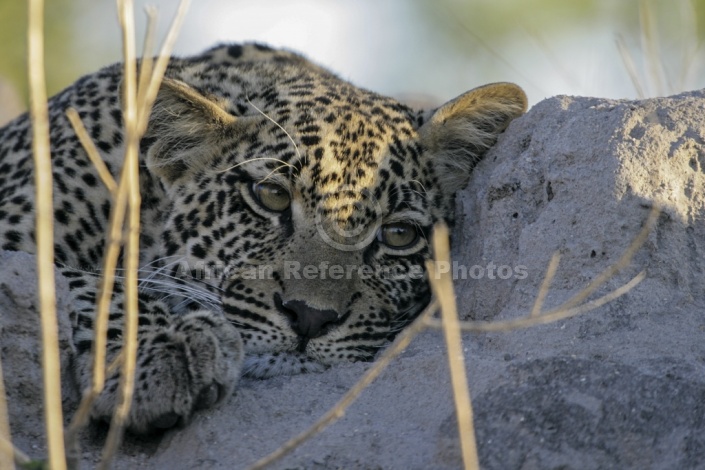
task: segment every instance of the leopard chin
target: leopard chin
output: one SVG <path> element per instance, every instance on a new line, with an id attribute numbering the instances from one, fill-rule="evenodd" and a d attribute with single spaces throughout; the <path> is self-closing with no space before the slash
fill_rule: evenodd
<path id="1" fill-rule="evenodd" d="M 314 372 L 322 372 L 331 366 L 322 363 L 302 353 L 294 351 L 288 351 L 286 352 L 281 352 L 249 354 L 245 357 L 242 371 L 244 376 L 251 378 L 263 379 L 281 375 L 291 375 Z"/>

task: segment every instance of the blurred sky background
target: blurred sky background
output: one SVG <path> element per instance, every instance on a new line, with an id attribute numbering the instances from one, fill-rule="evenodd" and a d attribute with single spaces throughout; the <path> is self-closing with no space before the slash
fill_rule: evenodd
<path id="1" fill-rule="evenodd" d="M 477 85 L 494 81 L 512 81 L 525 88 L 532 104 L 546 97 L 559 94 L 586 95 L 613 98 L 666 95 L 705 86 L 702 43 L 705 0 L 269 0 L 193 0 L 174 52 L 178 55 L 194 54 L 218 42 L 254 40 L 297 50 L 359 86 L 393 96 L 441 103 Z M 49 93 L 55 93 L 82 75 L 121 59 L 120 36 L 113 0 L 47 0 L 46 5 L 46 50 Z M 24 106 L 26 102 L 25 67 L 26 2 L 19 0 L 0 0 L 0 81 L 4 84 L 0 107 Z M 177 6 L 177 0 L 136 0 L 137 31 L 144 34 L 144 5 L 156 5 L 160 13 L 159 30 L 162 38 Z M 17 103 L 7 94 L 8 84 L 16 91 Z"/>

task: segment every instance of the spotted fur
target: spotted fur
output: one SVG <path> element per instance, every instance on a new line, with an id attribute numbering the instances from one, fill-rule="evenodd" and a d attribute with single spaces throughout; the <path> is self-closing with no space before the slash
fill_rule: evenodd
<path id="1" fill-rule="evenodd" d="M 336 362 L 370 360 L 381 346 L 418 314 L 429 299 L 429 287 L 420 269 L 431 255 L 428 238 L 436 221 L 452 222 L 454 192 L 466 184 L 470 171 L 512 119 L 524 112 L 527 100 L 521 90 L 513 84 L 495 84 L 472 90 L 432 112 L 415 111 L 392 99 L 355 87 L 294 53 L 248 44 L 219 46 L 200 55 L 171 61 L 140 148 L 142 212 L 138 370 L 135 397 L 129 422 L 132 431 L 144 432 L 185 422 L 196 409 L 209 406 L 232 391 L 242 373 L 257 377 L 320 370 Z M 118 179 L 123 157 L 123 136 L 120 100 L 121 68 L 118 64 L 84 77 L 49 101 L 53 171 L 56 264 L 69 281 L 74 301 L 73 318 L 77 381 L 86 388 L 91 380 L 90 356 L 97 274 L 101 265 L 111 198 L 81 147 L 64 114 L 67 107 L 76 107 L 110 172 Z M 0 130 L 0 248 L 35 252 L 33 179 L 30 120 L 25 114 Z M 111 308 L 108 336 L 110 360 L 121 350 L 122 290 L 118 283 Z M 95 418 L 107 418 L 113 411 L 118 377 L 113 374 L 93 411 Z"/>

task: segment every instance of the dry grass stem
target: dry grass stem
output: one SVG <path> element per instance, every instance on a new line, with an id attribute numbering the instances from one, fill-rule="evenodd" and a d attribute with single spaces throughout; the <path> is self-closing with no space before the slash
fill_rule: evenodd
<path id="1" fill-rule="evenodd" d="M 591 282 L 581 291 L 557 309 L 569 309 L 580 304 L 599 288 L 608 281 L 615 275 L 630 264 L 635 254 L 645 242 L 649 234 L 655 226 L 661 212 L 659 204 L 654 203 L 647 219 L 639 233 L 632 241 L 620 258 L 615 264 L 606 269 Z"/>
<path id="2" fill-rule="evenodd" d="M 94 400 L 102 391 L 104 387 L 106 374 L 105 367 L 109 310 L 115 279 L 115 274 L 122 236 L 122 226 L 124 222 L 127 203 L 127 192 L 124 186 L 120 184 L 115 195 L 111 212 L 102 273 L 100 280 L 94 325 L 94 339 L 92 347 L 93 367 L 91 388 L 84 391 L 82 399 L 68 429 L 67 437 L 68 447 L 73 449 L 78 433 L 87 423 Z"/>
<path id="3" fill-rule="evenodd" d="M 549 61 L 560 77 L 574 90 L 580 90 L 583 88 L 580 81 L 575 78 L 574 71 L 570 69 L 567 62 L 556 55 L 552 46 L 556 44 L 551 44 L 543 38 L 540 32 L 532 25 L 525 24 L 527 25 L 522 25 L 526 31 L 528 36 L 532 38 L 537 44 L 539 49 L 542 50 Z"/>
<path id="4" fill-rule="evenodd" d="M 109 311 L 112 296 L 118 257 L 123 239 L 123 228 L 128 210 L 128 202 L 130 208 L 128 234 L 128 253 L 130 240 L 134 245 L 139 233 L 139 182 L 137 172 L 137 144 L 145 129 L 150 111 L 186 10 L 188 2 L 182 0 L 162 49 L 157 72 L 151 67 L 151 52 L 154 39 L 156 9 L 147 8 L 148 23 L 144 49 L 147 63 L 140 71 L 139 87 L 135 89 L 135 78 L 136 66 L 134 50 L 134 30 L 132 2 L 118 1 L 125 52 L 125 64 L 133 64 L 126 67 L 126 77 L 123 90 L 125 94 L 123 102 L 126 106 L 124 117 L 126 129 L 126 158 L 120 177 L 120 183 L 113 191 L 113 200 L 102 274 L 99 289 L 94 327 L 93 360 L 93 378 L 91 388 L 85 391 L 80 406 L 73 418 L 69 431 L 71 442 L 75 442 L 78 432 L 88 421 L 92 404 L 104 387 L 106 375 L 112 374 L 117 366 L 134 368 L 134 364 L 125 366 L 123 361 L 125 349 L 136 351 L 136 338 L 126 340 L 133 346 L 125 347 L 106 369 L 105 365 Z M 126 299 L 126 305 L 131 305 L 136 313 L 137 272 L 135 260 L 139 253 L 137 248 L 131 256 L 127 254 Z M 103 455 L 103 464 L 107 466 L 119 443 L 123 425 L 112 426 Z M 130 321 L 130 314 L 126 312 L 126 337 L 136 331 L 136 323 Z M 104 166 L 101 159 L 96 167 Z M 132 40 L 127 41 L 127 35 L 131 35 Z M 131 150 L 134 157 L 127 155 Z M 130 303 L 130 295 L 135 299 Z M 131 282 L 134 288 L 128 289 Z M 121 413 L 127 413 L 124 407 Z M 126 15 L 125 8 L 129 10 Z"/>
<path id="5" fill-rule="evenodd" d="M 465 470 L 479 470 L 479 464 L 473 420 L 473 414 L 466 374 L 464 356 L 454 291 L 452 279 L 448 271 L 442 272 L 434 262 L 427 262 L 427 269 L 432 290 L 440 304 L 443 328 L 445 336 L 458 428 L 463 461 Z M 434 228 L 433 237 L 433 251 L 435 260 L 450 265 L 449 233 L 446 224 L 439 224 Z"/>
<path id="6" fill-rule="evenodd" d="M 680 64 L 679 82 L 675 91 L 683 91 L 688 89 L 693 85 L 696 70 L 702 65 L 702 57 L 700 53 L 700 48 L 698 30 L 697 12 L 693 0 L 685 1 L 679 2 L 681 8 L 680 21 L 683 41 L 681 46 L 682 56 Z"/>
<path id="7" fill-rule="evenodd" d="M 617 48 L 632 83 L 637 93 L 638 98 L 642 99 L 646 97 L 646 94 L 641 82 L 640 74 L 633 58 L 627 47 L 623 36 L 618 34 L 615 39 Z"/>
<path id="8" fill-rule="evenodd" d="M 0 436 L 0 468 L 5 469 L 15 469 L 14 464 L 26 467 L 32 463 L 32 460 L 25 454 L 14 446 L 9 438 L 10 437 Z M 5 460 L 4 456 L 8 456 L 10 460 Z"/>
<path id="9" fill-rule="evenodd" d="M 94 338 L 92 348 L 93 366 L 91 388 L 84 391 L 80 405 L 73 417 L 67 433 L 67 448 L 74 448 L 78 433 L 87 423 L 94 400 L 103 390 L 106 376 L 105 367 L 109 311 L 115 279 L 115 273 L 122 240 L 122 228 L 127 207 L 127 188 L 121 183 L 114 194 L 106 243 L 102 273 L 99 286 L 94 325 Z M 124 167 L 120 180 L 124 181 Z"/>
<path id="10" fill-rule="evenodd" d="M 104 388 L 106 373 L 105 363 L 106 359 L 107 335 L 110 306 L 112 297 L 118 258 L 122 241 L 122 228 L 124 224 L 128 198 L 128 186 L 121 183 L 127 180 L 125 176 L 127 165 L 122 168 L 120 179 L 121 184 L 113 191 L 113 202 L 111 212 L 102 271 L 96 304 L 96 312 L 94 324 L 94 339 L 92 347 L 93 367 L 91 388 L 84 391 L 81 402 L 73 417 L 67 433 L 67 447 L 73 449 L 77 441 L 78 432 L 86 425 L 90 416 L 90 411 L 94 401 Z"/>
<path id="11" fill-rule="evenodd" d="M 561 306 L 550 310 L 535 317 L 528 316 L 510 320 L 490 322 L 470 321 L 464 321 L 459 324 L 462 331 L 479 333 L 482 332 L 503 332 L 535 326 L 559 321 L 591 311 L 613 301 L 628 292 L 641 282 L 645 277 L 645 272 L 641 272 L 622 286 L 599 298 L 576 307 L 566 309 Z M 429 319 L 426 324 L 429 328 L 439 329 L 443 328 L 442 323 L 435 319 Z"/>
<path id="12" fill-rule="evenodd" d="M 540 314 L 542 308 L 549 289 L 558 267 L 560 259 L 560 254 L 556 251 L 552 257 L 541 285 L 533 307 L 529 316 L 534 317 Z"/>
<path id="13" fill-rule="evenodd" d="M 167 66 L 171 51 L 188 6 L 188 1 L 181 2 L 162 49 L 153 69 L 151 58 L 147 57 L 146 66 L 142 67 L 139 82 L 144 88 L 138 90 L 137 75 L 137 65 L 135 53 L 134 9 L 132 0 L 119 0 L 118 6 L 121 28 L 123 36 L 124 69 L 123 90 L 123 117 L 125 125 L 126 141 L 124 166 L 120 183 L 120 190 L 124 185 L 127 196 L 128 218 L 125 263 L 125 310 L 121 362 L 119 402 L 116 407 L 102 456 L 100 468 L 107 468 L 118 447 L 129 415 L 134 389 L 134 375 L 136 366 L 138 322 L 138 291 L 140 214 L 141 198 L 139 191 L 139 142 L 146 129 L 150 112 Z M 145 51 L 150 56 L 153 40 L 154 22 L 156 18 L 155 10 L 148 10 L 148 24 Z"/>
<path id="14" fill-rule="evenodd" d="M 117 184 L 108 169 L 100 155 L 99 151 L 90 137 L 77 111 L 73 108 L 66 109 L 66 115 L 70 122 L 83 148 L 97 171 L 102 182 L 115 198 L 117 190 Z"/>
<path id="15" fill-rule="evenodd" d="M 644 272 L 640 273 L 627 283 L 612 292 L 593 301 L 580 305 L 590 295 L 630 263 L 636 253 L 644 243 L 649 234 L 655 225 L 661 211 L 658 205 L 654 204 L 645 223 L 639 233 L 630 244 L 617 262 L 603 271 L 600 275 L 583 289 L 567 301 L 560 305 L 543 313 L 531 314 L 526 317 L 503 321 L 490 322 L 460 321 L 460 327 L 463 331 L 474 332 L 487 332 L 508 331 L 561 320 L 595 309 L 623 295 L 633 288 L 645 277 Z M 438 329 L 442 327 L 440 322 L 430 319 L 427 326 Z M 546 284 L 550 274 L 551 266 L 550 266 L 542 284 Z"/>
<path id="16" fill-rule="evenodd" d="M 454 24 L 469 36 L 492 56 L 497 62 L 502 64 L 518 76 L 521 77 L 524 82 L 529 84 L 536 89 L 541 91 L 545 95 L 549 95 L 550 91 L 544 89 L 539 82 L 534 81 L 526 74 L 521 71 L 516 65 L 507 58 L 506 54 L 501 53 L 490 45 L 481 35 L 472 28 L 468 26 L 461 21 L 462 16 L 455 11 L 444 2 L 438 4 L 444 10 L 445 18 Z"/>
<path id="17" fill-rule="evenodd" d="M 35 166 L 36 208 L 36 232 L 38 283 L 42 333 L 42 359 L 44 390 L 44 411 L 47 440 L 49 465 L 54 470 L 66 469 L 64 442 L 59 350 L 56 305 L 54 263 L 52 177 L 50 150 L 48 109 L 44 71 L 43 22 L 44 0 L 30 0 L 28 20 L 28 68 L 32 130 L 32 146 Z"/>
<path id="18" fill-rule="evenodd" d="M 136 330 L 137 318 L 136 279 L 137 267 L 134 263 L 135 249 L 133 235 L 134 211 L 133 204 L 135 191 L 139 192 L 139 186 L 134 177 L 136 170 L 139 138 L 136 134 L 137 113 L 136 106 L 137 87 L 136 76 L 136 62 L 133 0 L 118 0 L 118 13 L 122 33 L 123 45 L 124 70 L 122 86 L 122 94 L 123 120 L 126 134 L 125 155 L 119 189 L 126 191 L 128 202 L 128 233 L 125 254 L 125 266 L 123 328 L 123 340 L 119 395 L 104 448 L 99 468 L 107 469 L 119 445 L 132 402 L 136 356 Z"/>
<path id="19" fill-rule="evenodd" d="M 121 366 L 123 354 L 121 350 L 115 357 L 108 365 L 106 368 L 106 373 L 107 375 L 111 375 L 113 373 Z"/>
<path id="20" fill-rule="evenodd" d="M 146 129 L 152 106 L 155 100 L 162 80 L 166 71 L 169 59 L 190 4 L 190 0 L 181 0 L 176 13 L 153 68 L 148 85 L 144 93 L 139 92 L 137 105 L 139 114 L 137 126 L 140 136 Z"/>
<path id="21" fill-rule="evenodd" d="M 149 5 L 145 7 L 145 13 L 147 17 L 147 23 L 143 48 L 142 57 L 140 61 L 138 82 L 137 87 L 137 107 L 143 100 L 142 96 L 148 87 L 149 80 L 152 74 L 153 64 L 153 54 L 158 13 L 156 7 Z"/>
<path id="22" fill-rule="evenodd" d="M 417 334 L 423 330 L 426 322 L 438 308 L 438 302 L 432 301 L 415 321 L 400 333 L 394 341 L 366 372 L 358 382 L 324 415 L 306 430 L 288 441 L 274 452 L 256 462 L 248 470 L 257 470 L 262 469 L 274 463 L 339 419 L 344 416 L 346 410 L 372 381 L 376 379 L 396 356 L 403 351 Z"/>
<path id="23" fill-rule="evenodd" d="M 4 384 L 4 378 L 2 370 L 2 362 L 0 358 L 0 441 L 2 441 L 2 445 L 0 445 L 0 468 L 14 469 L 14 448 L 11 443 L 11 436 L 9 422 L 9 416 L 5 389 Z"/>
<path id="24" fill-rule="evenodd" d="M 654 16 L 648 1 L 644 0 L 640 0 L 639 7 L 639 13 L 642 49 L 644 52 L 644 59 L 649 69 L 648 77 L 653 81 L 654 89 L 656 96 L 663 96 L 665 92 L 664 82 L 667 81 L 662 64 L 661 55 L 659 46 L 658 29 L 654 22 Z"/>

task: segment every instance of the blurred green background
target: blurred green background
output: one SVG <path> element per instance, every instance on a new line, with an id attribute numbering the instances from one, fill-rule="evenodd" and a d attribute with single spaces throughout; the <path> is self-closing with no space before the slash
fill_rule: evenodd
<path id="1" fill-rule="evenodd" d="M 402 98 L 423 102 L 441 102 L 483 83 L 494 81 L 514 81 L 526 89 L 532 103 L 551 95 L 568 94 L 620 98 L 665 95 L 705 86 L 701 44 L 704 36 L 705 0 L 257 0 L 193 0 L 175 51 L 180 55 L 194 54 L 218 42 L 254 40 L 298 50 L 358 85 Z M 46 5 L 46 75 L 50 94 L 55 93 L 82 75 L 120 59 L 120 36 L 113 2 L 105 0 L 47 0 Z M 26 103 L 26 1 L 0 0 L 0 103 L 5 114 L 15 115 Z M 144 31 L 143 5 L 156 5 L 160 12 L 160 30 L 162 37 L 177 5 L 177 0 L 135 0 L 139 33 Z"/>

